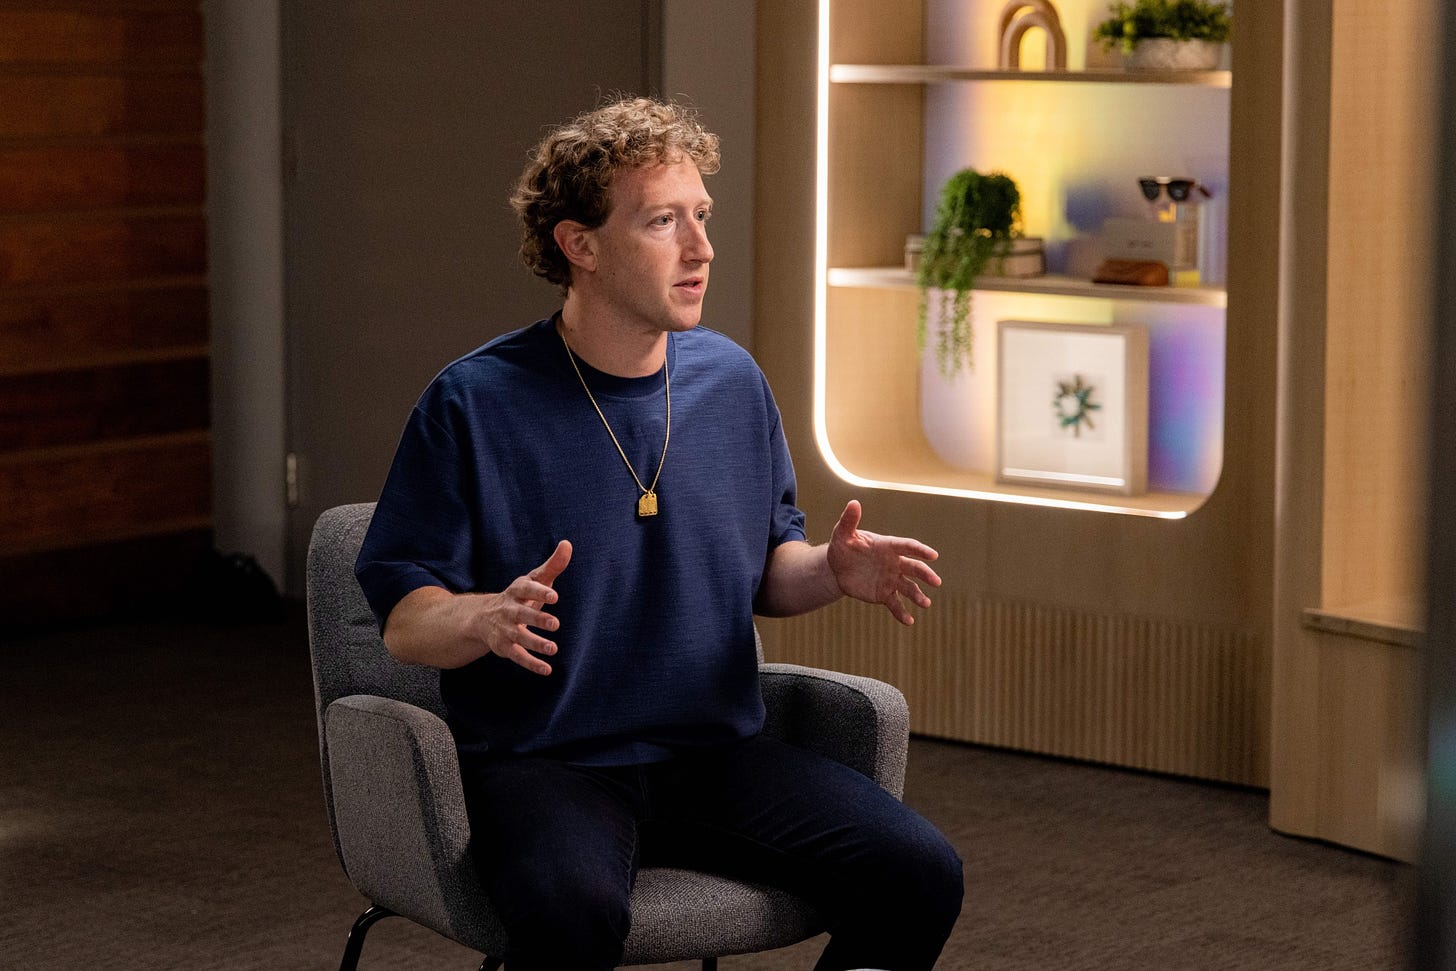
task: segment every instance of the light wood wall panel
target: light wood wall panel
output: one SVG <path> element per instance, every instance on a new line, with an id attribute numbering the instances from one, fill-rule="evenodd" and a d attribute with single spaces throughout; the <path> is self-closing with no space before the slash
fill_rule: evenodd
<path id="1" fill-rule="evenodd" d="M 92 617 L 181 589 L 197 557 L 211 545 L 207 285 L 202 17 L 197 0 L 0 0 L 0 578 L 7 578 L 0 601 L 12 625 Z"/>
<path id="2" fill-rule="evenodd" d="M 1324 518 L 1321 607 L 1329 608 L 1393 602 L 1419 614 L 1425 529 L 1429 383 L 1432 308 L 1428 260 L 1435 238 L 1430 207 L 1400 202 L 1425 197 L 1438 179 L 1431 150 L 1438 54 L 1429 26 L 1437 16 L 1434 3 L 1422 0 L 1393 5 L 1348 2 L 1335 5 L 1331 102 L 1328 303 L 1326 347 Z"/>
<path id="3" fill-rule="evenodd" d="M 1334 841 L 1407 860 L 1415 858 L 1401 793 L 1418 774 L 1424 751 L 1416 728 L 1421 702 L 1416 644 L 1424 612 L 1424 558 L 1432 296 L 1427 259 L 1435 231 L 1431 207 L 1417 202 L 1439 179 L 1431 157 L 1440 59 L 1434 0 L 1388 4 L 1300 0 L 1292 19 L 1302 62 L 1291 91 L 1290 140 L 1294 146 L 1286 254 L 1288 375 L 1281 417 L 1285 445 L 1279 533 L 1280 584 L 1274 638 L 1271 824 L 1284 832 Z M 1323 205 L 1308 205 L 1301 194 L 1322 189 Z"/>

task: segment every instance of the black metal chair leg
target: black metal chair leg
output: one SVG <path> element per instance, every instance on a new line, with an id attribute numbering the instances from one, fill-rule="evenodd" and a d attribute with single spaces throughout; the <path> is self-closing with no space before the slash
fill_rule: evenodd
<path id="1" fill-rule="evenodd" d="M 479 971 L 499 971 L 503 964 L 503 960 L 498 958 L 493 958 L 487 955 L 480 966 Z"/>
<path id="2" fill-rule="evenodd" d="M 718 964 L 716 955 L 711 957 L 705 957 L 702 962 L 702 971 L 717 971 Z"/>
<path id="3" fill-rule="evenodd" d="M 394 916 L 394 912 L 379 906 L 371 906 L 356 919 L 349 933 L 339 971 L 356 971 L 361 954 L 365 936 L 372 925 L 385 917 Z"/>

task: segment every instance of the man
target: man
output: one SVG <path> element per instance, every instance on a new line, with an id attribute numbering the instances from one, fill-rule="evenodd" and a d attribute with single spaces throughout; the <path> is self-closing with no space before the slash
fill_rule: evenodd
<path id="1" fill-rule="evenodd" d="M 778 411 L 758 366 L 731 341 L 698 325 L 713 252 L 705 231 L 713 207 L 701 177 L 718 168 L 718 140 L 677 105 L 633 98 L 604 106 L 549 134 L 525 170 L 512 201 L 524 225 L 523 258 L 565 294 L 558 314 L 493 341 L 443 370 L 413 410 L 357 564 L 357 574 L 396 659 L 441 668 L 441 689 L 459 752 L 477 869 L 508 930 L 510 971 L 612 969 L 629 928 L 631 880 L 643 860 L 716 868 L 790 889 L 817 903 L 832 925 L 820 968 L 931 968 L 960 910 L 961 862 L 936 829 L 854 770 L 758 735 L 762 718 L 752 614 L 784 616 L 815 609 L 846 595 L 883 604 L 904 624 L 930 602 L 921 585 L 938 586 L 933 550 L 916 541 L 862 531 L 859 503 L 849 502 L 827 545 L 808 545 Z"/>

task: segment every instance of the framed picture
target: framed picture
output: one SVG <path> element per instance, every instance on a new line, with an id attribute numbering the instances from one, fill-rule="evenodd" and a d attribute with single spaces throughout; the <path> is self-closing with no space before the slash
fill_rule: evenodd
<path id="1" fill-rule="evenodd" d="M 1073 324 L 1004 320 L 998 322 L 998 394 L 996 479 L 1000 482 L 1067 487 L 1132 495 L 1146 491 L 1148 404 L 1148 338 L 1145 326 Z"/>

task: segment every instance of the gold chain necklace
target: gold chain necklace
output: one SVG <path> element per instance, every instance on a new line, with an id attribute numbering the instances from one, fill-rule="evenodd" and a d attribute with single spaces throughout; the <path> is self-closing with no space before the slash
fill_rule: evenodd
<path id="1" fill-rule="evenodd" d="M 576 361 L 576 357 L 567 340 L 563 327 L 559 332 L 574 370 L 588 398 L 611 438 L 632 477 L 642 494 L 637 503 L 637 514 L 641 519 L 658 515 L 658 502 L 655 490 L 665 462 L 670 435 L 671 417 L 670 377 L 666 353 L 663 367 L 666 398 L 666 426 L 663 449 L 656 472 L 650 485 L 644 486 L 637 474 L 585 380 Z"/>

